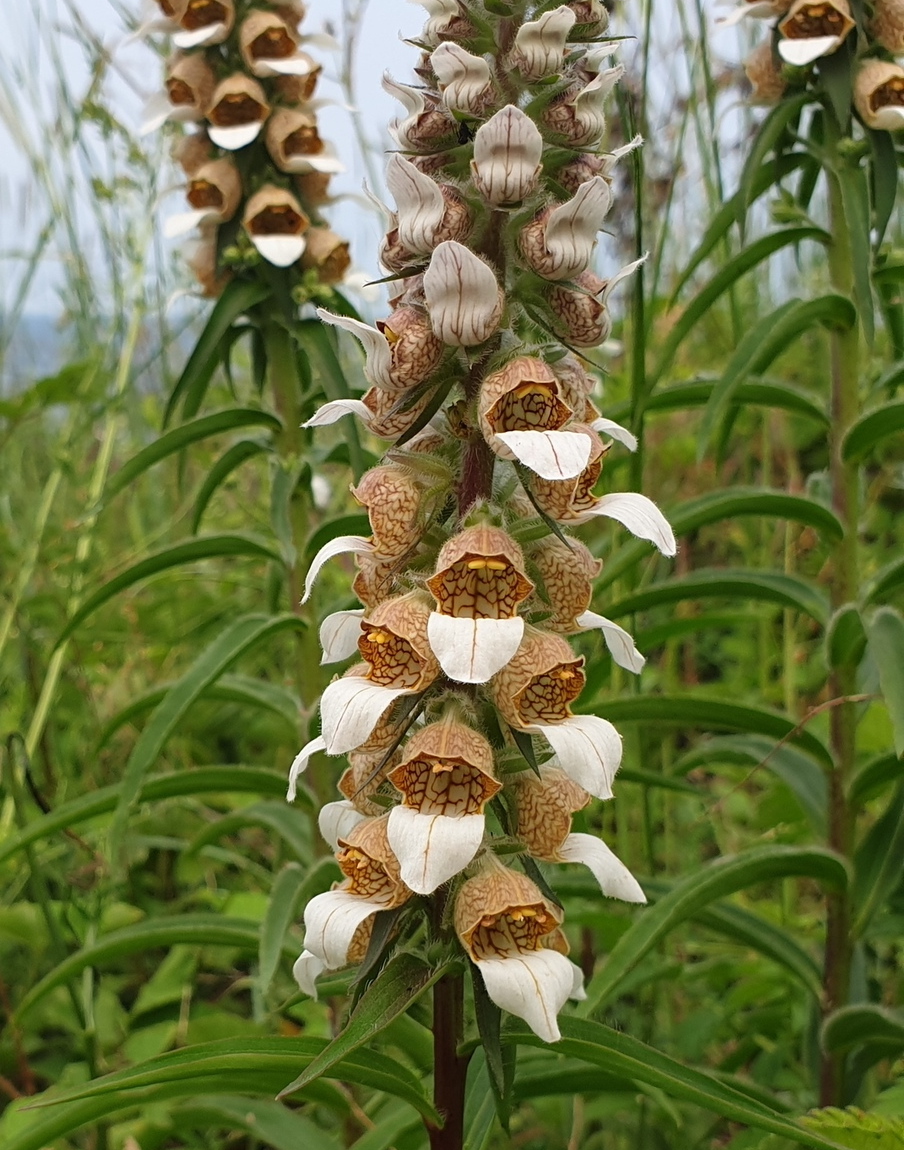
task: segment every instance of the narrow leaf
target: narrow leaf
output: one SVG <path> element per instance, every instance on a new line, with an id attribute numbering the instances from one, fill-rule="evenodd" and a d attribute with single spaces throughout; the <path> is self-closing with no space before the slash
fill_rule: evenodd
<path id="1" fill-rule="evenodd" d="M 880 442 L 889 436 L 896 435 L 904 430 L 904 402 L 892 402 L 861 417 L 847 432 L 842 445 L 842 453 L 846 462 L 854 462 L 864 457 Z"/>
<path id="2" fill-rule="evenodd" d="M 898 611 L 889 606 L 878 609 L 868 627 L 869 648 L 877 667 L 884 700 L 893 726 L 895 750 L 899 757 L 904 757 L 904 620 Z"/>

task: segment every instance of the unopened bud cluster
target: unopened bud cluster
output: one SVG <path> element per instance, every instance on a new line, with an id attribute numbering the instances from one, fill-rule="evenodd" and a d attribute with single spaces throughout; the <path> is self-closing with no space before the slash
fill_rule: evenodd
<path id="1" fill-rule="evenodd" d="M 297 300 L 316 297 L 318 286 L 339 283 L 349 267 L 348 244 L 328 227 L 320 212 L 329 199 L 329 179 L 343 168 L 318 131 L 314 94 L 322 68 L 305 47 L 328 44 L 329 37 L 301 35 L 299 28 L 306 8 L 297 0 L 156 0 L 162 16 L 147 27 L 169 34 L 174 50 L 166 65 L 164 91 L 148 102 L 143 130 L 152 131 L 169 119 L 192 125 L 194 130 L 181 138 L 173 154 L 185 174 L 188 209 L 168 219 L 164 230 L 170 238 L 197 231 L 188 261 L 206 295 L 217 296 L 232 276 L 264 263 L 291 270 Z"/>
<path id="2" fill-rule="evenodd" d="M 363 607 L 329 614 L 320 628 L 325 663 L 360 658 L 326 688 L 320 706 L 322 733 L 302 750 L 291 769 L 290 798 L 314 753 L 347 757 L 338 801 L 323 808 L 319 823 L 345 877 L 339 887 L 313 898 L 305 910 L 305 949 L 294 970 L 301 988 L 312 995 L 318 973 L 361 961 L 378 912 L 402 908 L 392 927 L 399 942 L 423 928 L 426 897 L 440 937 L 456 938 L 498 1006 L 522 1017 L 547 1041 L 558 1039 L 557 1014 L 568 998 L 582 995 L 581 973 L 568 959 L 560 906 L 521 867 L 521 859 L 588 865 L 608 897 L 644 902 L 639 884 L 597 836 L 571 832 L 572 815 L 594 798 L 607 799 L 623 753 L 617 730 L 604 718 L 573 712 L 585 682 L 584 662 L 566 636 L 599 630 L 617 664 L 638 673 L 644 661 L 623 628 L 591 610 L 593 582 L 602 564 L 568 529 L 606 516 L 672 556 L 675 536 L 655 504 L 637 493 L 596 491 L 612 442 L 634 449 L 634 437 L 599 411 L 584 351 L 604 343 L 610 332 L 609 294 L 634 265 L 604 280 L 592 267 L 596 243 L 612 201 L 611 174 L 619 155 L 605 152 L 606 100 L 622 73 L 601 2 L 509 4 L 503 17 L 498 3 L 423 0 L 428 10 L 417 84 L 384 81 L 401 105 L 386 179 L 395 203 L 379 256 L 394 285 L 389 314 L 373 326 L 320 310 L 322 320 L 351 332 L 363 345 L 369 390 L 361 399 L 328 402 L 308 423 L 318 428 L 351 414 L 395 447 L 352 490 L 369 517 L 371 535 L 335 538 L 320 551 L 308 572 L 306 595 L 329 558 L 353 552 L 358 570 L 352 587 Z"/>
<path id="3" fill-rule="evenodd" d="M 779 102 L 791 86 L 799 88 L 808 82 L 814 65 L 842 50 L 852 49 L 855 57 L 853 85 L 853 107 L 865 127 L 890 132 L 904 127 L 904 68 L 893 58 L 904 54 L 904 0 L 871 0 L 866 16 L 848 0 L 735 0 L 731 13 L 720 22 L 725 26 L 749 16 L 772 22 L 772 35 L 753 50 L 744 67 L 752 87 L 752 103 L 770 105 Z"/>

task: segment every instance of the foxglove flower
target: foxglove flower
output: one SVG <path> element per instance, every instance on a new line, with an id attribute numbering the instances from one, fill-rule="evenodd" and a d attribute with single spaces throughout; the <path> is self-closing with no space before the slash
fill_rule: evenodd
<path id="1" fill-rule="evenodd" d="M 267 121 L 265 133 L 265 141 L 269 152 L 278 170 L 292 174 L 301 175 L 314 172 L 329 175 L 343 172 L 345 168 L 319 135 L 316 118 L 312 113 L 299 108 L 280 107 L 276 109 Z"/>
<path id="2" fill-rule="evenodd" d="M 516 831 L 533 857 L 552 863 L 580 863 L 591 870 L 605 895 L 634 903 L 645 903 L 646 899 L 637 881 L 602 840 L 593 835 L 571 832 L 571 814 L 586 807 L 592 796 L 560 770 L 543 767 L 539 778 L 531 772 L 523 772 L 517 777 L 516 794 Z"/>
<path id="3" fill-rule="evenodd" d="M 364 347 L 366 358 L 364 373 L 367 379 L 377 387 L 390 391 L 403 391 L 427 380 L 438 367 L 444 353 L 443 340 L 435 333 L 430 320 L 422 310 L 410 306 L 398 309 L 374 327 L 348 317 L 335 315 L 323 309 L 318 309 L 317 314 L 323 321 L 347 330 L 357 337 Z"/>
<path id="4" fill-rule="evenodd" d="M 561 1037 L 556 1016 L 574 991 L 574 975 L 572 964 L 564 955 L 543 945 L 560 927 L 561 911 L 545 899 L 537 886 L 525 876 L 503 866 L 488 854 L 480 872 L 462 886 L 455 901 L 455 928 L 462 945 L 480 973 L 489 996 L 499 1007 L 523 1019 L 543 1041 L 556 1042 Z"/>
<path id="5" fill-rule="evenodd" d="M 608 304 L 609 297 L 618 285 L 632 274 L 644 261 L 645 257 L 624 267 L 608 280 L 601 279 L 590 271 L 585 271 L 575 278 L 575 288 L 556 284 L 547 292 L 547 300 L 557 330 L 570 345 L 579 348 L 595 348 L 606 340 L 611 332 L 611 320 Z"/>
<path id="6" fill-rule="evenodd" d="M 443 103 L 451 112 L 470 117 L 481 117 L 493 103 L 495 92 L 490 68 L 484 56 L 476 56 L 454 42 L 444 42 L 431 53 L 430 62 L 438 81 Z"/>
<path id="7" fill-rule="evenodd" d="M 242 181 L 237 169 L 230 159 L 211 161 L 201 166 L 194 174 L 187 187 L 186 197 L 193 210 L 170 217 L 164 225 L 164 234 L 168 237 L 180 236 L 204 224 L 220 224 L 233 218 L 239 207 L 242 197 Z"/>
<path id="8" fill-rule="evenodd" d="M 219 83 L 214 91 L 206 114 L 208 122 L 208 132 L 212 141 L 226 150 L 233 151 L 244 147 L 257 138 L 270 112 L 270 106 L 263 88 L 256 80 L 242 73 L 235 73 Z"/>
<path id="9" fill-rule="evenodd" d="M 179 30 L 173 35 L 173 41 L 176 47 L 184 50 L 220 44 L 229 36 L 235 21 L 235 0 L 191 0 L 186 5 L 180 5 L 178 20 Z"/>
<path id="10" fill-rule="evenodd" d="M 567 38 L 577 20 L 575 12 L 565 4 L 545 13 L 537 19 L 522 24 L 516 34 L 513 48 L 510 55 L 510 62 L 518 71 L 524 81 L 538 81 L 561 72 L 565 61 Z"/>
<path id="11" fill-rule="evenodd" d="M 518 650 L 524 631 L 524 621 L 518 614 L 519 608 L 533 590 L 533 585 L 526 576 L 521 548 L 501 529 L 489 526 L 474 526 L 466 529 L 448 541 L 439 553 L 436 572 L 426 583 L 437 605 L 428 622 L 428 637 L 432 648 L 446 674 L 455 681 L 469 683 L 486 683 Z"/>
<path id="12" fill-rule="evenodd" d="M 401 466 L 389 464 L 374 468 L 364 474 L 358 484 L 351 489 L 355 498 L 367 511 L 371 528 L 373 549 L 380 557 L 397 558 L 411 550 L 421 536 L 420 514 L 422 499 L 421 490 L 409 471 Z"/>
<path id="13" fill-rule="evenodd" d="M 783 60 L 793 65 L 804 66 L 836 51 L 855 27 L 848 0 L 795 0 L 788 13 L 778 25 L 779 36 L 778 51 Z"/>
<path id="14" fill-rule="evenodd" d="M 540 476 L 552 480 L 573 478 L 581 474 L 589 462 L 591 443 L 586 435 L 562 430 L 574 416 L 573 410 L 561 400 L 558 380 L 547 364 L 534 357 L 520 356 L 484 379 L 478 404 L 481 431 L 492 450 L 503 459 L 518 460 Z"/>
<path id="15" fill-rule="evenodd" d="M 204 117 L 216 87 L 216 76 L 208 62 L 200 54 L 176 55 L 168 64 L 163 92 L 152 97 L 145 106 L 140 130 L 142 135 L 157 130 L 168 120 L 183 122 L 201 121 Z"/>
<path id="16" fill-rule="evenodd" d="M 458 242 L 450 240 L 442 242 L 435 250 L 423 279 L 424 294 L 432 328 L 442 343 L 453 346 L 470 347 L 484 342 L 498 329 L 504 308 L 504 295 L 490 266 Z"/>
<path id="17" fill-rule="evenodd" d="M 550 280 L 562 280 L 573 279 L 586 270 L 592 257 L 597 237 L 612 203 L 612 192 L 608 181 L 599 175 L 582 183 L 571 200 L 557 207 L 544 209 L 520 232 L 519 243 L 525 262 L 539 275 Z"/>
<path id="18" fill-rule="evenodd" d="M 776 59 L 771 39 L 757 46 L 745 62 L 745 72 L 752 87 L 751 103 L 758 105 L 771 105 L 777 103 L 783 96 L 787 88 L 787 83 L 782 74 L 781 62 Z"/>
<path id="19" fill-rule="evenodd" d="M 547 128 L 570 147 L 585 147 L 597 144 L 602 136 L 606 125 L 604 103 L 624 73 L 622 64 L 601 71 L 585 84 L 577 84 L 552 101 L 543 114 L 543 121 Z"/>
<path id="20" fill-rule="evenodd" d="M 295 263 L 304 252 L 306 243 L 305 235 L 310 221 L 304 213 L 298 200 L 291 192 L 273 185 L 265 185 L 247 201 L 242 221 L 245 230 L 257 250 L 268 262 L 280 267 L 287 267 Z"/>
<path id="21" fill-rule="evenodd" d="M 424 727 L 407 742 L 401 762 L 388 773 L 392 784 L 402 796 L 402 802 L 389 812 L 387 829 L 389 843 L 400 864 L 401 877 L 409 888 L 420 894 L 429 894 L 467 867 L 480 849 L 484 835 L 484 806 L 502 787 L 494 777 L 492 747 L 481 734 L 450 716 Z"/>
<path id="22" fill-rule="evenodd" d="M 531 194 L 536 187 L 542 167 L 543 139 L 536 125 L 516 106 L 508 105 L 492 117 L 478 129 L 475 135 L 472 174 L 475 187 L 490 205 L 503 206 L 518 204 Z"/>
<path id="23" fill-rule="evenodd" d="M 407 116 L 390 124 L 390 132 L 400 148 L 406 151 L 431 153 L 442 150 L 455 142 L 457 135 L 457 125 L 454 118 L 438 97 L 428 97 L 422 90 L 394 81 L 387 74 L 383 81 L 383 87 L 391 95 L 395 96 L 404 106 Z"/>
<path id="24" fill-rule="evenodd" d="M 868 30 L 881 46 L 893 54 L 898 55 L 904 53 L 904 0 L 873 0 L 872 9 L 872 17 L 868 24 Z"/>
<path id="25" fill-rule="evenodd" d="M 244 63 L 252 75 L 259 77 L 270 77 L 284 75 L 314 76 L 315 81 L 322 68 L 306 53 L 300 50 L 298 34 L 278 12 L 252 9 L 243 21 L 239 30 L 239 46 Z"/>
<path id="26" fill-rule="evenodd" d="M 904 69 L 898 64 L 876 59 L 869 59 L 862 64 L 856 74 L 854 85 L 854 102 L 858 113 L 866 126 L 873 129 L 892 131 L 904 129 Z"/>
<path id="27" fill-rule="evenodd" d="M 470 231 L 472 224 L 470 212 L 459 194 L 451 186 L 438 184 L 403 157 L 397 154 L 392 156 L 387 167 L 387 185 L 397 204 L 398 211 L 397 220 L 398 241 L 408 254 L 427 256 L 444 240 L 464 240 Z"/>

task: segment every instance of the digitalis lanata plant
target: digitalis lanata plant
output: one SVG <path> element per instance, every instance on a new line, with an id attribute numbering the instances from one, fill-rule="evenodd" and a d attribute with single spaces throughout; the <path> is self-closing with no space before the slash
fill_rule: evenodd
<path id="1" fill-rule="evenodd" d="M 379 257 L 393 288 L 390 314 L 373 325 L 322 309 L 319 317 L 361 341 L 370 390 L 360 398 L 328 402 L 308 423 L 321 428 L 351 414 L 392 447 L 352 491 L 369 516 L 371 535 L 336 537 L 318 553 L 307 574 L 307 594 L 326 560 L 353 552 L 360 609 L 334 613 L 321 624 L 324 663 L 360 658 L 324 690 L 320 706 L 322 733 L 302 750 L 291 769 L 290 799 L 312 755 L 344 756 L 339 800 L 322 809 L 320 824 L 346 878 L 338 887 L 313 898 L 305 908 L 305 949 L 294 969 L 301 989 L 314 996 L 318 974 L 362 960 L 380 912 L 392 911 L 391 944 L 408 946 L 419 939 L 472 966 L 479 991 L 552 1043 L 560 1037 L 557 1016 L 569 998 L 582 995 L 581 971 L 569 960 L 562 913 L 533 861 L 587 864 L 608 897 L 643 903 L 641 887 L 604 843 L 592 835 L 571 833 L 571 816 L 594 798 L 609 799 L 622 754 L 620 735 L 604 717 L 573 712 L 585 682 L 584 663 L 567 636 L 598 629 L 618 665 L 638 673 L 644 662 L 627 632 L 590 608 L 599 562 L 571 529 L 605 519 L 674 556 L 674 534 L 656 505 L 642 494 L 599 489 L 606 455 L 637 446 L 632 435 L 599 411 L 586 355 L 610 335 L 609 296 L 634 265 L 601 279 L 593 265 L 597 240 L 612 202 L 611 174 L 620 154 L 606 152 L 606 104 L 622 73 L 603 6 L 595 0 L 566 4 L 427 0 L 416 85 L 386 77 L 385 86 L 401 103 L 386 180 L 394 201 Z"/>
<path id="2" fill-rule="evenodd" d="M 348 244 L 330 229 L 322 215 L 332 175 L 343 170 L 334 152 L 318 133 L 315 92 L 322 67 L 306 50 L 331 44 L 328 36 L 300 34 L 306 7 L 297 0 L 156 0 L 160 13 L 145 29 L 167 34 L 174 49 L 166 64 L 164 90 L 146 105 L 144 131 L 156 130 L 169 120 L 190 125 L 193 130 L 178 141 L 174 154 L 185 175 L 188 209 L 168 218 L 164 232 L 172 238 L 196 234 L 188 251 L 188 261 L 205 295 L 218 296 L 234 277 L 268 282 L 267 268 L 291 269 L 285 284 L 299 303 L 311 298 L 328 299 L 328 287 L 341 281 L 349 267 Z"/>

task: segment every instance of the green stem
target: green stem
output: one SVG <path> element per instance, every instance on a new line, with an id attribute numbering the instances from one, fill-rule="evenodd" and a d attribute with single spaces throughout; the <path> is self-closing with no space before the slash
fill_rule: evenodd
<path id="1" fill-rule="evenodd" d="M 859 584 L 858 527 L 859 523 L 859 480 L 857 467 L 844 462 L 841 448 L 846 433 L 856 420 L 859 408 L 859 327 L 855 324 L 850 330 L 834 332 L 831 337 L 831 383 L 830 468 L 833 509 L 846 531 L 835 552 L 830 592 L 834 611 L 857 599 Z M 854 771 L 857 714 L 853 702 L 833 707 L 830 712 L 830 739 L 834 765 L 829 780 L 829 846 L 847 858 L 852 853 L 853 813 L 847 802 L 847 785 Z M 848 1003 L 852 952 L 850 899 L 846 893 L 832 893 L 828 899 L 822 1011 L 827 1015 Z M 853 294 L 851 247 L 839 178 L 835 171 L 827 171 L 832 242 L 829 252 L 829 267 L 833 290 L 850 298 Z M 820 1104 L 824 1106 L 843 1105 L 844 1085 L 844 1056 L 825 1053 L 820 1069 Z M 856 695 L 856 667 L 846 666 L 831 669 L 829 684 L 832 699 Z"/>

